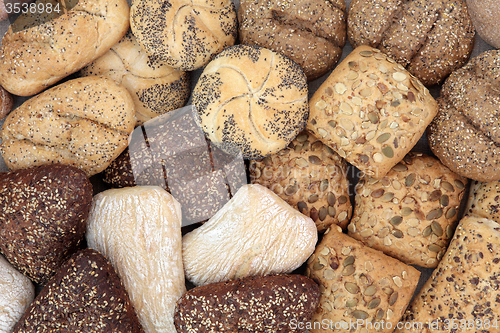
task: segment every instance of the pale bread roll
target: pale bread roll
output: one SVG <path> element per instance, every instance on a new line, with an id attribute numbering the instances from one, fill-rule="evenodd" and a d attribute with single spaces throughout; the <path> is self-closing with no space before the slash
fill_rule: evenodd
<path id="1" fill-rule="evenodd" d="M 65 2 L 60 0 L 38 0 L 35 4 L 45 4 L 45 9 L 49 3 L 54 9 L 58 4 L 61 11 L 59 17 L 54 10 L 50 15 L 46 12 L 28 13 L 19 17 L 11 26 L 3 38 L 0 50 L 0 85 L 13 94 L 23 96 L 33 95 L 41 91 L 65 77 L 79 70 L 106 52 L 125 35 L 129 26 L 129 7 L 126 0 L 81 0 L 72 8 L 68 11 L 65 6 Z"/>
<path id="2" fill-rule="evenodd" d="M 183 237 L 183 259 L 187 278 L 197 286 L 241 278 L 249 276 L 285 273 L 289 273 L 300 266 L 313 253 L 317 238 L 317 232 L 315 222 L 294 209 L 270 190 L 263 186 L 256 184 L 242 186 L 233 198 L 206 223 Z"/>
<path id="3" fill-rule="evenodd" d="M 182 218 L 180 204 L 167 192 L 159 187 L 147 186 L 103 191 L 95 196 L 88 221 L 86 237 L 89 247 L 98 251 L 108 258 L 120 277 L 129 295 L 141 323 L 146 333 L 176 333 L 173 321 L 175 303 L 186 290 L 182 260 L 181 227 Z"/>

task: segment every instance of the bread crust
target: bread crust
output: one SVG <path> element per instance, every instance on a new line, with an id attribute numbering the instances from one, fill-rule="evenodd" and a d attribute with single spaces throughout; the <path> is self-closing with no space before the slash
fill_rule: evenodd
<path id="1" fill-rule="evenodd" d="M 31 96 L 45 89 L 65 77 L 79 70 L 106 52 L 125 35 L 129 26 L 129 8 L 126 0 L 82 0 L 70 10 L 56 18 L 44 23 L 43 18 L 39 23 L 37 17 L 21 17 L 17 20 L 26 20 L 30 25 L 39 24 L 15 32 L 12 24 L 3 38 L 0 50 L 0 85 L 13 94 L 21 96 Z M 64 0 L 60 7 L 64 8 Z"/>

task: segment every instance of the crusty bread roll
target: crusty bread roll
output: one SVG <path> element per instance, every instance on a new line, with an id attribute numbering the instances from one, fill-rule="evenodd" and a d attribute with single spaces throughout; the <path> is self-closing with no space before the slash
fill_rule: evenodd
<path id="1" fill-rule="evenodd" d="M 236 155 L 241 152 L 245 159 L 261 159 L 286 147 L 305 126 L 308 116 L 308 86 L 303 70 L 294 62 L 282 55 L 257 46 L 248 46 L 240 44 L 226 49 L 215 57 L 205 68 L 193 91 L 193 103 L 198 111 L 200 125 L 211 142 Z"/>
<path id="2" fill-rule="evenodd" d="M 6 164 L 11 170 L 52 163 L 59 163 L 73 165 L 83 170 L 89 176 L 99 173 L 127 147 L 129 135 L 132 131 L 136 122 L 133 101 L 127 90 L 110 79 L 102 77 L 86 77 L 68 81 L 50 89 L 28 100 L 9 114 L 4 123 L 0 133 L 2 141 L 0 149 Z"/>
<path id="3" fill-rule="evenodd" d="M 14 103 L 14 99 L 12 95 L 2 87 L 0 85 L 0 120 L 1 120 L 7 116 L 11 111 L 13 107 Z"/>
<path id="4" fill-rule="evenodd" d="M 470 187 L 468 201 L 464 213 L 465 215 L 474 216 L 490 219 L 500 224 L 500 181 L 486 182 L 472 181 Z"/>
<path id="5" fill-rule="evenodd" d="M 79 70 L 107 51 L 124 36 L 129 26 L 129 8 L 126 0 L 80 0 L 72 9 L 56 18 L 47 21 L 43 16 L 44 12 L 40 12 L 40 17 L 32 13 L 23 14 L 18 20 L 28 22 L 28 28 L 23 29 L 12 24 L 3 38 L 0 50 L 0 85 L 15 95 L 26 96 L 34 95 L 65 77 Z M 51 3 L 54 7 L 58 2 L 62 11 L 65 6 L 65 2 L 61 0 L 52 0 L 48 1 L 39 0 L 35 3 Z"/>
<path id="6" fill-rule="evenodd" d="M 250 45 L 258 45 L 282 54 L 286 55 L 302 67 L 309 81 L 319 78 L 333 68 L 340 59 L 346 40 L 346 17 L 345 13 L 346 7 L 344 0 L 327 1 L 323 0 L 298 0 L 292 1 L 284 0 L 248 0 L 240 2 L 238 13 L 240 43 Z"/>
<path id="7" fill-rule="evenodd" d="M 410 0 L 406 1 L 398 0 L 352 0 L 348 11 L 347 26 L 347 32 L 350 43 L 355 48 L 361 45 L 368 45 L 379 49 L 404 67 L 424 84 L 428 86 L 440 83 L 454 70 L 460 68 L 468 59 L 473 49 L 475 30 L 469 17 L 465 0 Z"/>
<path id="8" fill-rule="evenodd" d="M 82 76 L 103 75 L 111 78 L 128 89 L 133 99 L 136 112 L 137 124 L 141 124 L 150 119 L 172 110 L 182 107 L 187 101 L 190 91 L 190 78 L 188 73 L 173 68 L 159 62 L 158 57 L 148 56 L 137 42 L 133 34 L 129 31 L 124 37 L 107 52 L 82 70 Z"/>
<path id="9" fill-rule="evenodd" d="M 307 127 L 324 143 L 333 149 L 343 158 L 369 176 L 380 179 L 409 152 L 418 141 L 437 112 L 437 104 L 425 86 L 400 65 L 377 49 L 367 46 L 360 46 L 348 55 L 334 70 L 314 94 L 310 100 L 310 115 Z"/>
<path id="10" fill-rule="evenodd" d="M 229 46 L 234 45 L 237 34 L 237 22 L 235 5 L 232 0 L 217 1 L 213 0 L 198 0 L 194 1 L 182 0 L 134 0 L 131 7 L 130 22 L 132 31 L 140 45 L 151 55 L 170 66 L 183 70 L 190 71 L 200 68 L 209 62 L 213 56 Z"/>
<path id="11" fill-rule="evenodd" d="M 396 329 L 393 333 L 430 333 L 434 332 L 473 333 L 496 333 L 500 324 L 500 282 L 499 278 L 500 264 L 500 229 L 497 223 L 489 219 L 474 217 L 465 217 L 460 222 L 454 237 L 444 257 L 408 308 L 403 318 L 401 328 L 406 327 L 406 329 Z M 421 323 L 417 326 L 412 326 L 411 323 Z"/>
<path id="12" fill-rule="evenodd" d="M 465 177 L 483 182 L 487 182 L 500 180 L 500 128 L 498 120 L 500 116 L 500 50 L 489 50 L 475 57 L 465 66 L 451 74 L 442 86 L 439 102 L 439 112 L 428 128 L 427 133 L 430 148 L 441 161 L 453 171 Z"/>
<path id="13" fill-rule="evenodd" d="M 186 276 L 196 286 L 241 278 L 249 276 L 285 273 L 290 273 L 304 263 L 314 250 L 318 236 L 315 224 L 312 220 L 294 209 L 270 190 L 263 186 L 256 184 L 242 186 L 231 200 L 210 219 L 200 227 L 186 234 L 183 238 L 183 258 Z"/>
<path id="14" fill-rule="evenodd" d="M 179 203 L 167 192 L 159 187 L 147 186 L 138 186 L 121 189 L 106 190 L 94 196 L 93 205 L 88 220 L 86 238 L 89 247 L 97 250 L 110 260 L 116 270 L 129 294 L 130 298 L 141 323 L 146 333 L 176 333 L 173 321 L 176 300 L 186 291 L 182 259 L 181 228 L 181 208 Z"/>
<path id="15" fill-rule="evenodd" d="M 10 333 L 25 311 L 34 299 L 35 293 L 35 288 L 31 281 L 25 276 L 18 271 L 0 254 L 0 332 L 5 333 Z"/>
<path id="16" fill-rule="evenodd" d="M 500 7 L 497 0 L 466 0 L 470 17 L 479 36 L 490 45 L 498 49 L 500 48 L 500 29 L 498 29 L 498 23 L 500 19 Z"/>

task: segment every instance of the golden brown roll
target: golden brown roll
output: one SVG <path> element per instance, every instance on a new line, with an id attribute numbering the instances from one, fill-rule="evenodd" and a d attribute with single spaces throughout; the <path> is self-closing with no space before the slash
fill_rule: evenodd
<path id="1" fill-rule="evenodd" d="M 500 19 L 500 7 L 497 0 L 466 0 L 470 17 L 480 37 L 489 44 L 498 49 L 500 48 L 500 31 L 498 28 L 498 23 Z"/>

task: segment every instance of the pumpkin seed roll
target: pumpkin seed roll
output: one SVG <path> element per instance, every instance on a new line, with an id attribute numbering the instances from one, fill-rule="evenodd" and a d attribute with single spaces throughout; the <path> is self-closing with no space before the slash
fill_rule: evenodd
<path id="1" fill-rule="evenodd" d="M 392 332 L 405 310 L 410 301 L 418 282 L 420 274 L 418 270 L 367 246 L 343 233 L 340 227 L 332 226 L 325 235 L 308 262 L 305 274 L 319 284 L 321 295 L 318 308 L 313 316 L 310 333 L 331 332 L 357 332 L 361 333 L 376 332 Z"/>
<path id="2" fill-rule="evenodd" d="M 454 233 L 458 216 L 457 212 L 465 190 L 466 179 L 454 173 L 441 163 L 438 159 L 418 153 L 410 153 L 385 176 L 380 180 L 366 176 L 361 178 L 356 188 L 355 207 L 353 219 L 348 227 L 349 235 L 369 246 L 383 252 L 408 264 L 418 265 L 424 267 L 436 267 Z"/>
<path id="3" fill-rule="evenodd" d="M 344 229 L 346 228 L 352 213 L 352 208 L 349 196 L 346 162 L 330 148 L 320 141 L 311 133 L 304 131 L 297 136 L 288 147 L 278 153 L 260 160 L 250 162 L 250 174 L 251 182 L 266 186 L 293 207 L 314 220 L 319 232 L 324 232 L 330 225 L 335 224 L 339 225 Z"/>
<path id="4" fill-rule="evenodd" d="M 336 68 L 315 93 L 310 101 L 310 115 L 307 127 L 323 142 L 332 148 L 342 157 L 368 175 L 380 179 L 409 152 L 418 141 L 437 112 L 437 103 L 420 81 L 393 60 L 376 49 L 366 46 L 360 46 L 353 51 Z"/>
<path id="5" fill-rule="evenodd" d="M 407 328 L 403 330 L 397 329 L 394 333 L 415 333 L 448 332 L 458 333 L 469 332 L 480 333 L 497 332 L 500 319 L 500 256 L 500 229 L 498 224 L 492 220 L 475 217 L 465 217 L 460 222 L 454 237 L 443 259 L 408 308 L 401 323 Z M 419 327 L 415 326 L 411 329 L 409 323 L 422 323 Z"/>

